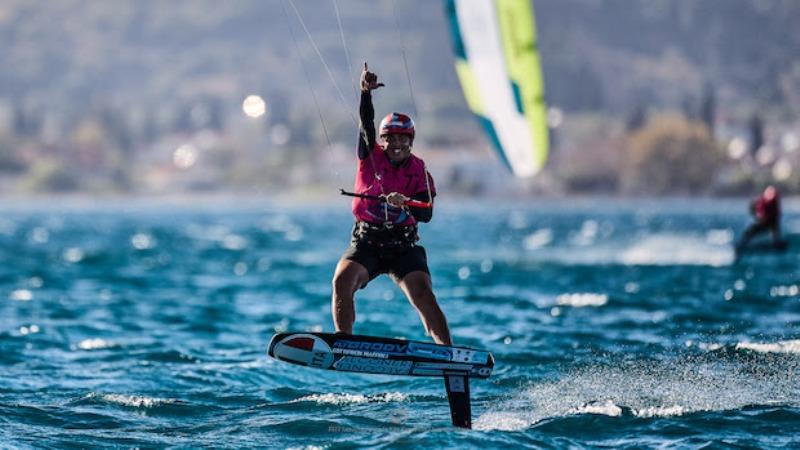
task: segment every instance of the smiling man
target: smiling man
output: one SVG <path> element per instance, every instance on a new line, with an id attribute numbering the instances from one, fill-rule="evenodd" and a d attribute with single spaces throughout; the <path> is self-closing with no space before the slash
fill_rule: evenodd
<path id="1" fill-rule="evenodd" d="M 355 183 L 357 197 L 353 199 L 352 210 L 356 220 L 350 245 L 337 265 L 333 281 L 332 312 L 336 332 L 351 334 L 355 318 L 354 295 L 357 290 L 366 286 L 370 280 L 386 272 L 401 289 L 418 312 L 426 330 L 436 343 L 451 345 L 451 340 L 446 318 L 439 307 L 433 289 L 425 249 L 418 244 L 418 223 L 431 221 L 435 187 L 422 159 L 411 154 L 415 133 L 414 121 L 407 115 L 399 113 L 388 114 L 380 123 L 377 142 L 371 91 L 383 86 L 365 64 L 361 77 L 361 97 L 359 110 L 361 123 L 358 145 L 358 166 Z M 414 199 L 413 207 L 406 203 Z"/>

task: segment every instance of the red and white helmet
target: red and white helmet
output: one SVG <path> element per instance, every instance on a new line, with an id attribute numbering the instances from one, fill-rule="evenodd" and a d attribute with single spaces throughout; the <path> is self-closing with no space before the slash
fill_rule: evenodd
<path id="1" fill-rule="evenodd" d="M 413 141 L 415 134 L 415 126 L 413 121 L 410 116 L 401 113 L 393 112 L 384 117 L 380 124 L 379 131 L 379 136 L 384 136 L 390 134 L 402 134 L 410 136 L 411 140 Z"/>

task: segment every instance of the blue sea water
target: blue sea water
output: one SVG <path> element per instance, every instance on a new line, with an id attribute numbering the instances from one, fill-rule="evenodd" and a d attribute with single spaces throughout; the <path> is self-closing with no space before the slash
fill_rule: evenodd
<path id="1" fill-rule="evenodd" d="M 497 362 L 492 379 L 472 381 L 474 431 L 452 429 L 442 380 L 345 374 L 294 366 L 266 358 L 266 345 L 272 333 L 288 330 L 330 331 L 330 276 L 347 243 L 351 223 L 347 200 L 329 206 L 211 203 L 190 207 L 130 203 L 80 207 L 5 205 L 0 208 L 0 448 L 482 448 L 796 448 L 800 447 L 800 214 L 790 206 L 783 222 L 791 247 L 785 253 L 752 253 L 734 265 L 731 243 L 747 223 L 745 202 L 568 200 L 502 204 L 441 201 L 434 218 L 420 233 L 428 252 L 436 293 L 457 343 L 493 351 Z M 356 333 L 427 340 L 419 320 L 398 289 L 385 276 L 358 293 Z"/>

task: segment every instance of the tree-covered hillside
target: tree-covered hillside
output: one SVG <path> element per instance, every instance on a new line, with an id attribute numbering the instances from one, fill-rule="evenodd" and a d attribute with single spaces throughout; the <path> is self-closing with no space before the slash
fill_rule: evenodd
<path id="1" fill-rule="evenodd" d="M 0 170 L 23 174 L 46 158 L 56 168 L 65 159 L 76 162 L 78 172 L 94 164 L 108 171 L 117 189 L 130 190 L 140 175 L 119 176 L 135 166 L 140 172 L 180 135 L 208 129 L 218 134 L 216 161 L 231 169 L 239 166 L 238 157 L 251 157 L 256 148 L 277 147 L 300 149 L 353 141 L 355 98 L 354 81 L 365 59 L 388 86 L 378 95 L 378 115 L 392 109 L 416 112 L 420 123 L 420 143 L 430 146 L 486 147 L 486 141 L 466 108 L 454 71 L 449 32 L 443 2 L 423 0 L 302 0 L 170 1 L 0 0 L 0 99 Z M 712 98 L 718 122 L 745 128 L 755 113 L 770 123 L 794 124 L 800 111 L 799 2 L 788 0 L 534 0 L 548 104 L 573 117 L 593 116 L 618 123 L 630 122 L 633 116 L 665 110 L 682 111 L 690 117 Z M 250 93 L 263 96 L 269 113 L 260 129 L 242 132 L 241 101 Z M 223 186 L 251 178 L 237 170 L 213 179 L 208 186 Z M 563 128 L 556 143 L 568 147 L 578 141 L 575 122 Z M 278 155 L 260 155 L 276 164 L 292 158 L 278 151 Z M 569 160 L 569 147 L 554 162 Z M 279 125 L 285 138 L 269 135 Z"/>

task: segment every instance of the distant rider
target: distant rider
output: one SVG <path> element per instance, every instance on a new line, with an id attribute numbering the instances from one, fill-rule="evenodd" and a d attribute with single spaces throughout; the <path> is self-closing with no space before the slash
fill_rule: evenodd
<path id="1" fill-rule="evenodd" d="M 338 263 L 333 280 L 332 313 L 336 331 L 351 334 L 355 318 L 354 295 L 357 290 L 364 287 L 374 278 L 383 273 L 387 273 L 401 289 L 418 312 L 427 331 L 436 343 L 450 345 L 451 339 L 447 321 L 434 296 L 425 249 L 418 244 L 417 223 L 431 220 L 433 199 L 436 193 L 432 177 L 427 172 L 424 161 L 411 153 L 415 132 L 414 122 L 409 116 L 399 113 L 388 114 L 380 123 L 377 142 L 371 91 L 383 86 L 376 74 L 369 71 L 366 62 L 361 77 L 361 95 L 359 111 L 361 123 L 358 144 L 358 163 L 355 184 L 355 193 L 373 198 L 355 197 L 351 207 L 355 220 L 351 243 Z M 405 205 L 411 199 L 426 203 L 426 207 Z"/>
<path id="2" fill-rule="evenodd" d="M 773 246 L 777 249 L 782 248 L 785 244 L 781 237 L 780 230 L 780 218 L 781 214 L 780 199 L 779 191 L 772 185 L 766 187 L 762 194 L 751 202 L 750 207 L 750 212 L 755 217 L 755 222 L 748 226 L 736 246 L 737 254 L 743 250 L 751 239 L 758 235 L 769 231 L 771 233 Z"/>

